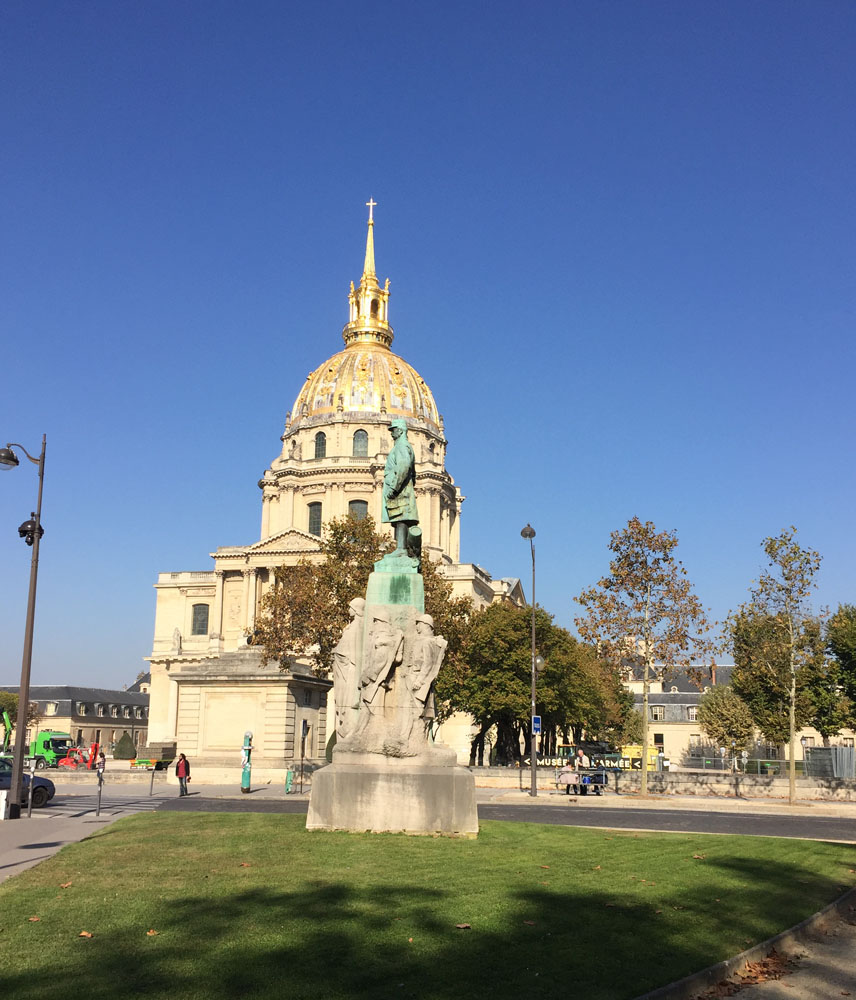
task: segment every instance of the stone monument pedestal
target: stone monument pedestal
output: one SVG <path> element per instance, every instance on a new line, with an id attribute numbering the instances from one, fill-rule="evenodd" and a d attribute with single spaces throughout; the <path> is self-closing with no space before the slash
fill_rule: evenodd
<path id="1" fill-rule="evenodd" d="M 342 830 L 354 832 L 394 832 L 415 834 L 475 837 L 478 832 L 474 777 L 468 770 L 454 764 L 454 752 L 446 748 L 436 747 L 423 758 L 393 758 L 367 753 L 334 753 L 333 763 L 314 773 L 306 828 L 310 830 Z"/>

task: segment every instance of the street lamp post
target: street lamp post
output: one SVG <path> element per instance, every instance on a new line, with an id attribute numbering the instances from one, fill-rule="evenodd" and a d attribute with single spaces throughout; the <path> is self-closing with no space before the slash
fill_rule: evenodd
<path id="1" fill-rule="evenodd" d="M 37 465 L 39 478 L 37 508 L 29 521 L 25 521 L 18 529 L 20 535 L 32 549 L 30 579 L 24 644 L 18 702 L 15 745 L 10 786 L 10 796 L 9 815 L 11 819 L 20 818 L 20 806 L 26 742 L 36 591 L 40 540 L 44 532 L 41 522 L 41 514 L 46 444 L 46 436 L 43 435 L 40 458 L 33 457 L 21 444 L 8 443 L 6 448 L 0 449 L 0 469 L 7 470 L 17 466 L 19 462 L 12 449 L 19 448 L 31 462 Z"/>
<path id="2" fill-rule="evenodd" d="M 536 714 L 536 656 L 535 633 L 535 563 L 534 544 L 535 530 L 528 523 L 521 531 L 521 536 L 529 540 L 530 544 L 532 564 L 531 643 L 531 690 L 530 723 L 530 747 L 531 781 L 530 796 L 537 797 L 537 773 L 536 740 L 534 718 Z"/>

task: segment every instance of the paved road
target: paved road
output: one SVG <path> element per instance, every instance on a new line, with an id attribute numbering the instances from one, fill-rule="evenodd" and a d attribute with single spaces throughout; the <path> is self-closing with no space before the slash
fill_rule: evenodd
<path id="1" fill-rule="evenodd" d="M 856 843 L 856 821 L 845 817 L 741 813 L 694 810 L 596 806 L 572 800 L 566 808 L 554 805 L 479 803 L 478 810 L 480 819 L 633 830 L 755 835 Z M 160 799 L 160 810 L 173 811 L 261 812 L 266 813 L 305 813 L 308 807 L 305 799 L 285 800 L 207 798 L 203 792 L 182 798 Z"/>
<path id="2" fill-rule="evenodd" d="M 479 804 L 479 818 L 577 826 L 657 831 L 755 835 L 856 843 L 856 822 L 852 819 L 833 816 L 818 816 L 740 813 L 692 810 L 597 806 L 589 809 L 586 804 L 581 803 L 564 809 L 551 806 L 492 804 Z"/>

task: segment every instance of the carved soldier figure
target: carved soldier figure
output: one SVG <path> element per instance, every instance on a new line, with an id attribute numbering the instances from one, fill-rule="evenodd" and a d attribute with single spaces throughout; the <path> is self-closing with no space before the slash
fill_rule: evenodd
<path id="1" fill-rule="evenodd" d="M 359 680 L 359 654 L 361 649 L 364 619 L 365 603 L 364 598 L 356 598 L 350 602 L 349 609 L 351 620 L 344 630 L 339 642 L 333 651 L 333 673 L 336 713 L 336 731 L 339 739 L 344 738 L 355 727 L 360 705 Z"/>
<path id="2" fill-rule="evenodd" d="M 432 615 L 420 614 L 415 617 L 416 636 L 413 645 L 410 685 L 415 702 L 415 709 L 427 725 L 436 715 L 433 686 L 442 664 L 448 643 L 444 637 L 434 635 Z"/>
<path id="3" fill-rule="evenodd" d="M 403 631 L 393 627 L 387 619 L 382 617 L 374 617 L 366 649 L 366 662 L 362 671 L 360 682 L 362 709 L 367 716 L 379 714 L 383 707 L 383 698 L 379 694 L 379 687 L 388 685 L 393 667 L 401 662 L 404 638 Z"/>

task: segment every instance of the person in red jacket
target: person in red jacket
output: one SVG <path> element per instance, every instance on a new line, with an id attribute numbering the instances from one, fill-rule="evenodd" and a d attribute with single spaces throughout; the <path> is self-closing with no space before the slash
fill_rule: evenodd
<path id="1" fill-rule="evenodd" d="M 190 779 L 190 765 L 184 753 L 181 753 L 176 764 L 175 773 L 179 780 L 180 792 L 180 796 L 188 795 L 187 784 Z"/>

